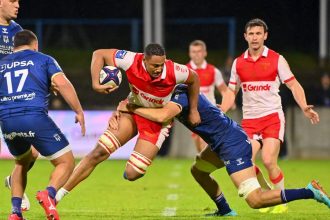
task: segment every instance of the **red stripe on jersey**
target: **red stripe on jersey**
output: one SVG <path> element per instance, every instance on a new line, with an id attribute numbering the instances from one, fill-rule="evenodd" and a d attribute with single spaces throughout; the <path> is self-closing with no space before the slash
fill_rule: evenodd
<path id="1" fill-rule="evenodd" d="M 235 82 L 230 81 L 229 84 L 237 85 L 237 83 Z"/>
<path id="2" fill-rule="evenodd" d="M 144 173 L 147 172 L 145 170 L 139 167 L 130 160 L 128 160 L 128 163 L 132 166 Z"/>
<path id="3" fill-rule="evenodd" d="M 296 78 L 294 76 L 284 81 L 284 83 L 286 83 Z"/>
<path id="4" fill-rule="evenodd" d="M 149 161 L 146 161 L 140 157 L 139 157 L 134 154 L 130 155 L 132 156 L 136 159 L 148 166 L 151 164 Z"/>

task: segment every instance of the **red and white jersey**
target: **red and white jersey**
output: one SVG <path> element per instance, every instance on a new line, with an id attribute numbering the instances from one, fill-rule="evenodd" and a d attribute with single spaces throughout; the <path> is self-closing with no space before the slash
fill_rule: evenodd
<path id="1" fill-rule="evenodd" d="M 164 65 L 162 74 L 157 78 L 151 78 L 150 74 L 146 70 L 143 60 L 144 55 L 141 53 L 136 53 L 124 50 L 117 50 L 114 55 L 114 62 L 115 66 L 120 68 L 126 71 L 126 73 L 131 91 L 128 97 L 129 102 L 140 106 L 147 107 L 161 107 L 168 103 L 170 100 L 176 84 L 185 83 L 188 78 L 189 74 L 189 70 L 187 66 L 175 63 L 170 60 L 166 60 Z"/>
<path id="2" fill-rule="evenodd" d="M 192 61 L 191 61 L 186 65 L 190 68 L 197 72 L 198 75 L 200 80 L 200 92 L 205 95 L 208 99 L 208 100 L 214 104 L 216 103 L 214 91 L 215 86 L 217 87 L 221 85 L 224 81 L 221 73 L 219 69 L 212 65 L 207 63 L 205 60 L 199 69 L 194 62 Z"/>
<path id="3" fill-rule="evenodd" d="M 246 50 L 242 55 L 235 59 L 233 63 L 229 85 L 229 88 L 236 91 L 241 85 L 243 97 L 243 118 L 246 119 L 257 118 L 265 116 L 275 112 L 282 112 L 281 99 L 279 95 L 279 87 L 281 83 L 286 83 L 295 78 L 287 62 L 284 57 L 272 50 L 265 47 L 262 54 L 255 62 Z"/>

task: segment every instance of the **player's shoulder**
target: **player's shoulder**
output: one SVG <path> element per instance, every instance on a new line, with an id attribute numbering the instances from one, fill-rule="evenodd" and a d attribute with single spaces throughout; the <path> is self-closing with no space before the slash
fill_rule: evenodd
<path id="1" fill-rule="evenodd" d="M 130 57 L 134 57 L 138 54 L 140 53 L 136 53 L 128 50 L 121 49 L 117 49 L 114 53 L 114 58 L 119 59 L 124 59 Z"/>
<path id="2" fill-rule="evenodd" d="M 268 51 L 267 52 L 268 54 L 267 55 L 271 57 L 278 57 L 281 55 L 279 53 L 274 50 L 267 48 Z"/>
<path id="3" fill-rule="evenodd" d="M 23 30 L 23 29 L 16 21 L 12 20 L 11 20 L 9 25 L 11 29 L 16 30 Z"/>

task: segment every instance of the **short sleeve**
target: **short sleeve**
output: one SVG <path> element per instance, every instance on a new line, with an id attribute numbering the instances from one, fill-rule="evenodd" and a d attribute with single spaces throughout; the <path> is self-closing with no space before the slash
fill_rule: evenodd
<path id="1" fill-rule="evenodd" d="M 240 85 L 240 81 L 239 77 L 237 73 L 236 64 L 237 59 L 235 59 L 232 66 L 230 79 L 229 82 L 228 86 L 231 90 L 235 91 L 238 90 L 238 89 Z"/>
<path id="2" fill-rule="evenodd" d="M 224 83 L 223 77 L 221 71 L 219 69 L 215 68 L 215 85 L 218 86 L 219 86 Z"/>
<path id="3" fill-rule="evenodd" d="M 186 93 L 178 92 L 179 93 L 174 93 L 171 99 L 171 102 L 173 102 L 178 105 L 178 106 L 181 110 L 189 105 L 188 100 L 187 94 Z"/>
<path id="4" fill-rule="evenodd" d="M 63 71 L 61 67 L 60 67 L 58 63 L 54 58 L 50 57 L 48 57 L 47 69 L 48 77 L 51 78 L 56 74 L 59 73 L 63 73 Z"/>
<path id="5" fill-rule="evenodd" d="M 278 74 L 280 79 L 282 83 L 286 83 L 290 81 L 295 78 L 292 72 L 291 71 L 289 66 L 287 62 L 283 56 L 281 55 L 280 55 L 278 63 Z"/>
<path id="6" fill-rule="evenodd" d="M 126 71 L 128 69 L 129 69 L 132 64 L 133 64 L 136 53 L 124 50 L 117 50 L 114 55 L 114 65 L 117 67 L 122 69 Z"/>
<path id="7" fill-rule="evenodd" d="M 180 64 L 176 63 L 174 63 L 174 73 L 176 78 L 176 82 L 177 84 L 181 83 L 185 83 L 188 78 L 190 73 L 189 68 L 185 65 Z"/>

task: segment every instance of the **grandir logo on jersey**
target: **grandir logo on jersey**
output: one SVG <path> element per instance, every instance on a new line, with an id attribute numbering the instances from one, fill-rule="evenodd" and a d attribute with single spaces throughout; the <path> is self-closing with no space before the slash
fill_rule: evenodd
<path id="1" fill-rule="evenodd" d="M 263 85 L 255 85 L 247 84 L 243 84 L 243 91 L 246 92 L 262 91 L 270 91 L 271 85 L 267 84 Z"/>

